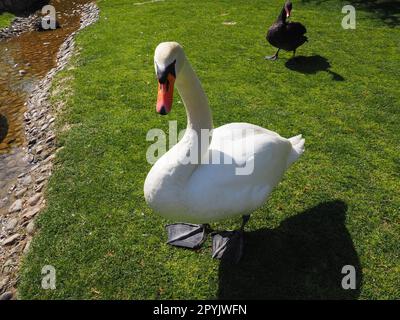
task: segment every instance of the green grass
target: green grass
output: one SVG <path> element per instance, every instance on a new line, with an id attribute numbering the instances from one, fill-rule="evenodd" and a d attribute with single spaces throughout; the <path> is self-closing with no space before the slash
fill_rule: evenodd
<path id="1" fill-rule="evenodd" d="M 4 28 L 9 26 L 12 21 L 14 17 L 12 14 L 8 13 L 0 13 L 0 29 Z"/>
<path id="2" fill-rule="evenodd" d="M 400 297 L 400 174 L 399 91 L 398 80 L 400 31 L 366 11 L 357 11 L 357 30 L 341 29 L 342 5 L 339 1 L 327 1 L 319 5 L 296 1 L 292 19 L 306 23 L 310 41 L 298 51 L 299 55 L 325 57 L 331 65 L 330 71 L 314 72 L 315 62 L 321 68 L 325 63 L 318 58 L 302 73 L 284 66 L 291 54 L 285 52 L 277 62 L 264 61 L 264 56 L 275 52 L 264 40 L 264 34 L 281 9 L 282 1 L 194 1 L 174 0 L 136 6 L 129 0 L 98 1 L 102 12 L 100 22 L 78 35 L 78 45 L 83 49 L 70 68 L 58 77 L 59 89 L 55 91 L 53 100 L 67 102 L 58 119 L 60 129 L 67 123 L 71 130 L 59 130 L 59 145 L 64 147 L 57 156 L 56 168 L 47 191 L 48 207 L 38 220 L 40 230 L 23 265 L 19 287 L 20 297 L 28 299 L 125 299 L 302 298 L 386 299 Z M 178 120 L 179 128 L 185 128 L 185 109 L 177 103 L 168 118 L 155 115 L 156 85 L 152 53 L 159 42 L 174 39 L 184 45 L 189 59 L 200 77 L 211 103 L 216 127 L 231 122 L 246 121 L 274 130 L 287 137 L 302 133 L 306 139 L 306 153 L 289 171 L 266 205 L 255 213 L 248 227 L 246 254 L 241 264 L 232 266 L 211 259 L 209 244 L 197 252 L 176 249 L 165 245 L 164 221 L 147 207 L 143 195 L 143 182 L 151 166 L 146 161 L 146 132 L 153 127 L 168 130 L 168 120 Z M 346 292 L 340 288 L 342 266 L 353 264 L 358 271 L 359 289 Z M 57 289 L 52 291 L 41 290 L 41 267 L 50 264 L 57 269 Z M 238 221 L 227 221 L 217 227 L 232 228 L 238 225 Z M 226 21 L 235 21 L 236 25 L 222 25 Z"/>

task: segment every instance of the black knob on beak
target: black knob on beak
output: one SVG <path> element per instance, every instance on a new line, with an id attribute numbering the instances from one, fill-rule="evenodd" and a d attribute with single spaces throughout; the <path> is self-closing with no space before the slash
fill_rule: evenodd
<path id="1" fill-rule="evenodd" d="M 165 107 L 164 106 L 160 109 L 159 114 L 163 115 L 167 115 L 167 112 Z"/>

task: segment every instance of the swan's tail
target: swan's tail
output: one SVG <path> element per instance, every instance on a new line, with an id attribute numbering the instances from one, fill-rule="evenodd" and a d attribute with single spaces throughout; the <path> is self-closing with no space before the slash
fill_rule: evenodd
<path id="1" fill-rule="evenodd" d="M 299 159 L 302 154 L 304 153 L 305 149 L 304 144 L 305 146 L 305 139 L 301 136 L 303 135 L 299 135 L 289 139 L 292 145 L 292 150 L 288 160 L 288 167 L 290 166 Z"/>

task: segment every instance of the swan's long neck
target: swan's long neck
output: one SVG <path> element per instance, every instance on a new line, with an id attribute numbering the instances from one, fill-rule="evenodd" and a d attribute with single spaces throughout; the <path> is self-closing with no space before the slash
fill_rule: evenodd
<path id="1" fill-rule="evenodd" d="M 202 129 L 206 129 L 211 130 L 213 127 L 212 120 L 212 116 L 207 97 L 197 76 L 196 75 L 189 62 L 186 60 L 176 81 L 176 86 L 186 108 L 187 116 L 187 129 L 195 130 L 199 135 Z"/>
<path id="2" fill-rule="evenodd" d="M 209 106 L 207 97 L 203 90 L 200 82 L 188 61 L 185 62 L 176 80 L 176 87 L 179 92 L 185 106 L 187 115 L 187 129 L 183 137 L 168 153 L 168 157 L 174 160 L 163 164 L 165 171 L 173 183 L 177 187 L 186 183 L 186 182 L 200 163 L 200 160 L 207 149 L 203 144 L 201 130 L 206 129 L 211 130 L 213 126 L 211 111 Z"/>
<path id="3" fill-rule="evenodd" d="M 287 23 L 286 22 L 287 16 L 286 11 L 284 6 L 279 16 L 278 17 L 277 22 Z"/>

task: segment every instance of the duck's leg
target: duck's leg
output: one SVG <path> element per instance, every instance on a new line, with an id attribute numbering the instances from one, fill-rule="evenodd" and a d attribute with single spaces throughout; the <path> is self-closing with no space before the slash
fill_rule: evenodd
<path id="1" fill-rule="evenodd" d="M 234 263 L 238 263 L 241 259 L 243 254 L 244 240 L 244 229 L 250 218 L 250 214 L 242 217 L 242 224 L 239 230 L 233 231 L 216 232 L 212 234 L 213 242 L 213 251 L 212 256 L 217 259 L 221 259 L 224 257 L 229 257 L 229 260 Z"/>
<path id="2" fill-rule="evenodd" d="M 293 59 L 296 55 L 296 48 L 293 52 Z"/>
<path id="3" fill-rule="evenodd" d="M 268 60 L 274 61 L 278 59 L 278 55 L 280 51 L 280 50 L 279 48 L 275 55 L 271 56 L 266 56 L 265 59 Z"/>
<path id="4" fill-rule="evenodd" d="M 191 249 L 196 249 L 200 247 L 204 242 L 206 238 L 209 229 L 209 225 L 200 225 L 181 223 L 171 224 L 166 226 L 168 234 L 168 239 L 167 243 L 173 246 Z"/>

